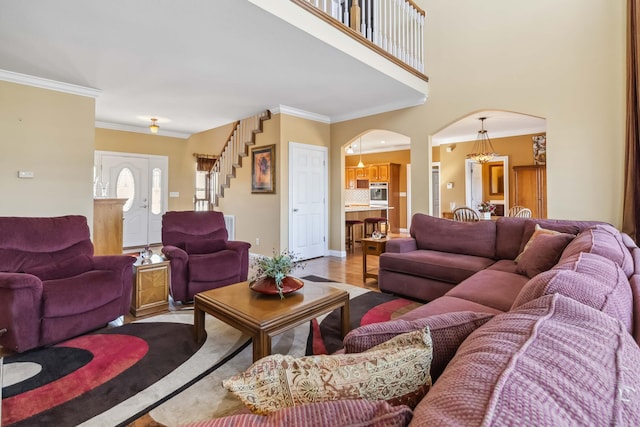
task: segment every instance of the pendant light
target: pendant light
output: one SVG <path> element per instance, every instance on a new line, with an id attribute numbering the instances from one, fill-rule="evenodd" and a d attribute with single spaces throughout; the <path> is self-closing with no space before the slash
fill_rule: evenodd
<path id="1" fill-rule="evenodd" d="M 359 140 L 359 154 L 360 152 L 359 162 L 357 166 L 357 168 L 364 168 L 365 166 L 362 161 L 361 155 L 362 153 L 362 146 L 361 137 Z"/>
<path id="2" fill-rule="evenodd" d="M 152 118 L 150 119 L 152 123 L 149 127 L 150 132 L 153 134 L 157 134 L 159 130 L 159 126 L 157 123 L 158 119 L 156 118 Z"/>
<path id="3" fill-rule="evenodd" d="M 466 156 L 467 158 L 472 160 L 478 163 L 486 163 L 492 160 L 496 156 L 498 155 L 493 148 L 492 144 L 487 132 L 484 128 L 484 120 L 486 120 L 486 117 L 480 117 L 479 119 L 481 122 L 481 128 L 478 132 L 477 138 L 475 142 L 471 153 Z"/>

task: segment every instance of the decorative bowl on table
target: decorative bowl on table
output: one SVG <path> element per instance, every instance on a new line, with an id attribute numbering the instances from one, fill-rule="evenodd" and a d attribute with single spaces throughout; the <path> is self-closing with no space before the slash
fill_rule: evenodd
<path id="1" fill-rule="evenodd" d="M 275 278 L 269 277 L 264 277 L 259 279 L 258 279 L 250 284 L 250 288 L 254 291 L 264 294 L 271 295 L 276 295 L 281 293 L 276 284 Z M 304 286 L 304 282 L 301 280 L 287 275 L 282 281 L 282 294 L 286 294 L 297 291 Z"/>

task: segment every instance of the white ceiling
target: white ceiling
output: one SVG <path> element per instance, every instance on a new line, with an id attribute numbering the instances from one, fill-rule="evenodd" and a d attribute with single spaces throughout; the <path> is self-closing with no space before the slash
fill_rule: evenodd
<path id="1" fill-rule="evenodd" d="M 217 127 L 271 108 L 282 106 L 316 115 L 328 123 L 423 103 L 425 95 L 309 35 L 247 1 L 237 0 L 188 0 L 120 0 L 98 1 L 76 0 L 2 0 L 0 4 L 0 70 L 97 89 L 101 92 L 96 101 L 97 126 L 146 131 L 150 117 L 159 117 L 160 134 L 169 132 L 184 136 Z M 13 80 L 4 75 L 0 72 L 0 79 Z"/>
<path id="2" fill-rule="evenodd" d="M 193 0 L 180 2 L 173 0 L 121 0 L 99 1 L 75 0 L 2 0 L 0 4 L 0 80 L 19 81 L 26 75 L 96 90 L 96 126 L 146 132 L 150 117 L 159 117 L 160 134 L 184 137 L 247 117 L 269 108 L 280 108 L 307 113 L 316 119 L 334 122 L 423 103 L 424 95 L 296 28 L 247 1 L 237 0 Z M 486 126 L 492 138 L 517 134 L 543 132 L 545 127 L 543 119 L 496 111 L 489 111 L 472 115 L 453 124 L 434 136 L 433 145 L 473 140 L 479 128 L 478 115 L 487 115 Z M 363 152 L 408 149 L 409 138 L 394 133 L 376 130 L 362 136 Z"/>

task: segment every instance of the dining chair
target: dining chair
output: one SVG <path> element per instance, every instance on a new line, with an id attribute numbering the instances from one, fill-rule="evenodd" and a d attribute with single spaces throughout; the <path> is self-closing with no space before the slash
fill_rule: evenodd
<path id="1" fill-rule="evenodd" d="M 458 207 L 453 212 L 453 218 L 455 221 L 466 222 L 475 222 L 480 220 L 478 213 L 474 209 L 467 207 Z"/>
<path id="2" fill-rule="evenodd" d="M 515 205 L 510 208 L 507 214 L 508 217 L 515 217 L 518 212 L 523 209 L 524 209 L 524 206 Z"/>
<path id="3" fill-rule="evenodd" d="M 526 218 L 531 218 L 532 214 L 532 212 L 530 209 L 526 208 L 522 208 L 514 215 L 515 217 Z"/>

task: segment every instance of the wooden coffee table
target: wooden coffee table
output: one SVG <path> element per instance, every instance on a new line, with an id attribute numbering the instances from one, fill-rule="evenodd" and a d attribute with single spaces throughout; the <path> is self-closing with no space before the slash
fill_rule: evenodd
<path id="1" fill-rule="evenodd" d="M 329 286 L 306 282 L 303 288 L 286 296 L 283 300 L 277 295 L 264 295 L 251 290 L 247 281 L 196 294 L 194 298 L 194 330 L 196 342 L 202 342 L 205 337 L 205 312 L 251 336 L 253 345 L 253 362 L 271 353 L 271 338 L 296 326 L 339 308 L 341 309 L 341 330 L 343 338 L 349 331 L 349 295 L 346 291 Z"/>

